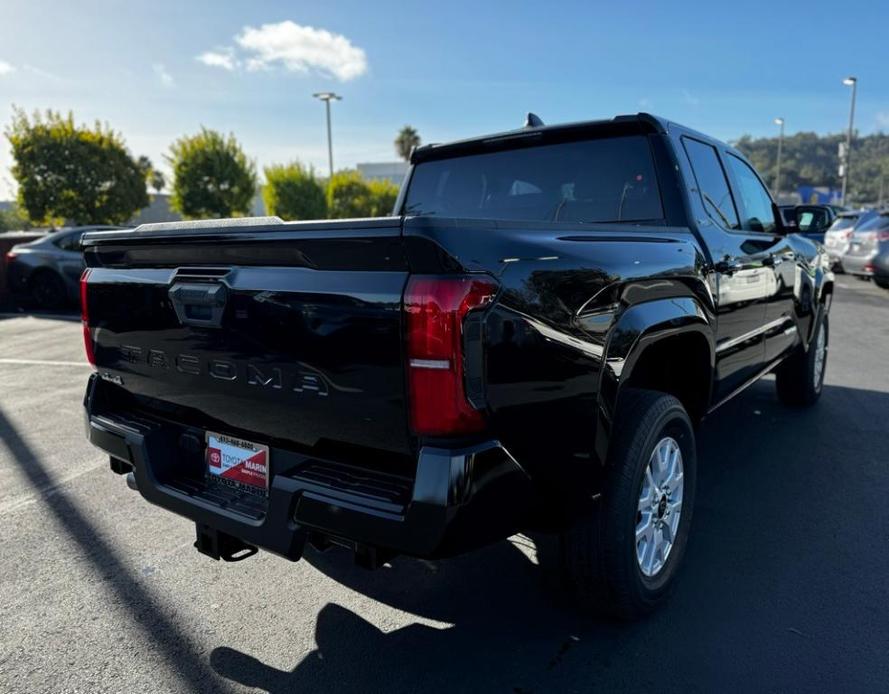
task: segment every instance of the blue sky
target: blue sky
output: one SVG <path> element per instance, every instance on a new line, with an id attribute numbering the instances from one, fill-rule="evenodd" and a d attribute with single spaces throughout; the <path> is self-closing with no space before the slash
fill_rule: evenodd
<path id="1" fill-rule="evenodd" d="M 403 1 L 225 2 L 152 2 L 0 0 L 0 123 L 9 123 L 13 104 L 26 108 L 73 110 L 78 121 L 104 120 L 121 132 L 134 155 L 146 154 L 164 169 L 163 156 L 172 140 L 203 125 L 234 133 L 259 165 L 297 159 L 326 170 L 326 145 L 322 106 L 310 94 L 331 88 L 345 97 L 333 109 L 336 167 L 393 159 L 392 139 L 400 126 L 410 122 L 426 141 L 439 141 L 517 127 L 528 109 L 550 122 L 581 120 L 643 110 L 665 116 L 724 139 L 775 133 L 774 116 L 785 116 L 788 131 L 836 132 L 846 127 L 850 91 L 840 83 L 848 73 L 860 78 L 856 126 L 864 133 L 889 127 L 889 44 L 879 33 L 889 18 L 889 5 L 873 2 L 683 2 L 460 2 L 411 3 Z M 0 200 L 13 195 L 8 142 L 0 143 Z"/>

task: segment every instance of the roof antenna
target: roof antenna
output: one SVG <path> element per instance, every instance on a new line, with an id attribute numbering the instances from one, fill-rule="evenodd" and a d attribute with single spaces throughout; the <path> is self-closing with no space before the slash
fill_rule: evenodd
<path id="1" fill-rule="evenodd" d="M 542 127 L 544 124 L 540 117 L 532 112 L 528 112 L 526 116 L 524 126 L 525 128 Z"/>

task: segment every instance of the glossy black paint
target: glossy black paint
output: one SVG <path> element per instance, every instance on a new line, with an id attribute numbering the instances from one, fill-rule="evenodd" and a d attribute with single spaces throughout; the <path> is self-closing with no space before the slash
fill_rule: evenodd
<path id="1" fill-rule="evenodd" d="M 360 237 L 353 227 L 327 228 L 322 235 L 308 231 L 283 237 L 274 231 L 252 230 L 250 240 L 235 232 L 233 242 L 220 243 L 218 234 L 192 234 L 186 242 L 178 237 L 105 236 L 99 244 L 86 246 L 86 256 L 91 265 L 89 300 L 100 374 L 136 395 L 147 410 L 172 413 L 177 420 L 213 427 L 253 440 L 286 445 L 321 455 L 349 455 L 339 451 L 360 448 L 363 455 L 394 468 L 411 467 L 412 443 L 408 435 L 404 393 L 401 298 L 408 271 L 401 250 L 399 225 L 390 225 L 370 228 Z M 202 321 L 183 323 L 179 288 L 223 287 L 227 294 L 218 327 L 203 327 Z M 218 264 L 227 255 L 229 265 Z"/>
<path id="2" fill-rule="evenodd" d="M 424 554 L 451 553 L 528 525 L 558 525 L 600 492 L 617 404 L 626 385 L 673 391 L 697 420 L 797 348 L 806 348 L 819 310 L 826 310 L 833 280 L 823 248 L 780 227 L 773 233 L 724 230 L 705 211 L 681 138 L 692 137 L 713 145 L 722 157 L 738 152 L 703 135 L 645 114 L 603 122 L 527 129 L 416 151 L 413 167 L 433 158 L 611 133 L 644 132 L 650 140 L 665 217 L 656 225 L 494 221 L 430 217 L 141 232 L 91 234 L 85 240 L 85 258 L 93 269 L 89 289 L 91 325 L 98 344 L 99 388 L 118 394 L 111 399 L 178 426 L 227 431 L 292 454 L 404 477 L 416 495 L 405 507 L 429 497 L 445 528 Z M 402 313 L 403 290 L 409 274 L 485 273 L 501 284 L 496 300 L 483 312 L 482 394 L 490 425 L 482 434 L 458 440 L 417 438 L 409 432 Z M 183 324 L 168 294 L 179 280 L 223 283 L 229 293 L 220 328 Z M 337 510 L 351 503 L 334 494 L 307 524 L 317 531 L 411 553 L 410 544 L 365 532 L 358 520 L 344 529 L 331 526 Z M 490 499 L 468 524 L 456 521 L 469 498 Z M 503 450 L 490 469 L 460 451 Z M 418 471 L 431 460 L 449 460 L 440 476 Z M 400 211 L 410 175 L 395 206 Z"/>

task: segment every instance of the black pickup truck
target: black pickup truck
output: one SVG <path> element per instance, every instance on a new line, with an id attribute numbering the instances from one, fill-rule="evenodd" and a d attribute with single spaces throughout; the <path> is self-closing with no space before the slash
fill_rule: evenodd
<path id="1" fill-rule="evenodd" d="M 580 603 L 631 617 L 648 611 L 664 598 L 676 576 L 691 524 L 696 478 L 695 426 L 707 415 L 762 375 L 775 371 L 778 397 L 790 406 L 812 405 L 822 391 L 833 277 L 821 246 L 789 232 L 760 177 L 736 150 L 709 137 L 647 114 L 546 127 L 537 121 L 516 131 L 416 149 L 393 217 L 286 224 L 275 218 L 157 224 L 84 236 L 86 266 L 81 285 L 85 347 L 95 369 L 85 395 L 88 436 L 146 500 L 196 522 L 196 549 L 216 559 L 238 560 L 262 548 L 297 561 L 306 548 L 349 547 L 360 565 L 374 567 L 399 555 L 434 558 L 458 554 L 524 530 L 560 532 L 564 569 Z"/>

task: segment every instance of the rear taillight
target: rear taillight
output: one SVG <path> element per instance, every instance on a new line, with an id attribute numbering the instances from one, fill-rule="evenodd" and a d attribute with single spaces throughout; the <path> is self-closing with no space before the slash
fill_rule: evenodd
<path id="1" fill-rule="evenodd" d="M 11 263 L 13 261 L 17 258 L 17 254 L 13 251 L 8 251 L 5 255 L 4 257 L 7 264 Z"/>
<path id="2" fill-rule="evenodd" d="M 854 234 L 854 230 L 849 230 L 844 233 L 844 239 L 849 240 L 847 239 L 851 239 Z"/>
<path id="3" fill-rule="evenodd" d="M 887 230 L 882 230 L 877 233 L 876 238 L 879 241 L 889 241 L 889 229 L 885 229 Z"/>
<path id="4" fill-rule="evenodd" d="M 498 284 L 489 278 L 468 276 L 447 277 L 412 276 L 405 291 L 404 303 L 406 312 L 408 367 L 411 424 L 414 431 L 422 435 L 456 435 L 480 431 L 485 425 L 484 414 L 470 403 L 465 388 L 466 366 L 464 362 L 464 327 L 467 314 L 488 304 L 497 292 Z"/>
<path id="5" fill-rule="evenodd" d="M 80 294 L 81 314 L 84 344 L 87 359 L 92 366 L 96 367 L 96 362 L 94 350 L 94 345 L 91 334 L 89 324 L 88 291 L 88 280 L 91 270 L 88 268 L 83 271 L 80 280 Z"/>

